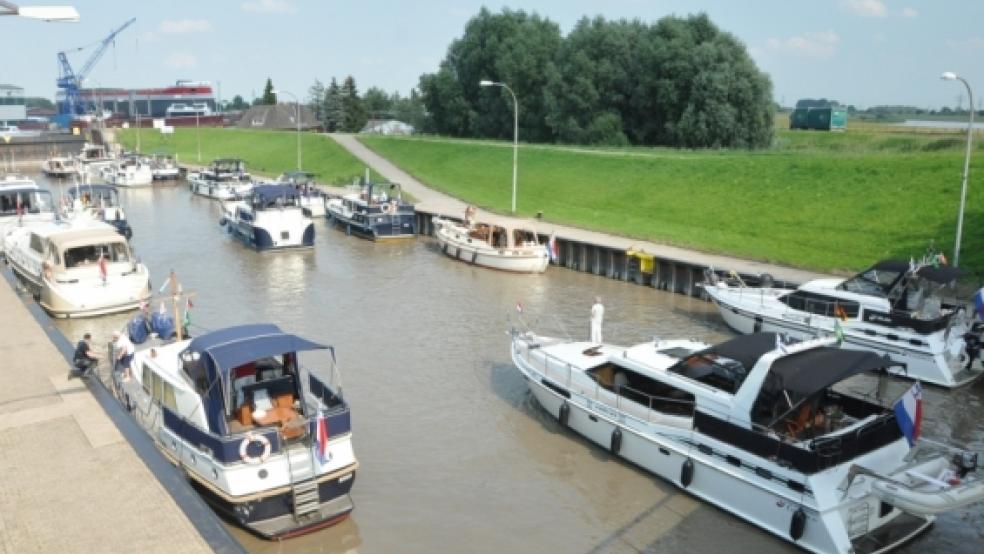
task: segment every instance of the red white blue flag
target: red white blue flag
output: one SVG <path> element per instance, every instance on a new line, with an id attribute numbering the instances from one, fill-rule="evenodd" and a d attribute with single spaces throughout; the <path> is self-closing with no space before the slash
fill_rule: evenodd
<path id="1" fill-rule="evenodd" d="M 327 419 L 323 412 L 319 411 L 316 418 L 315 441 L 315 455 L 322 464 L 327 463 L 330 459 L 330 454 L 328 450 L 329 432 Z"/>
<path id="2" fill-rule="evenodd" d="M 917 380 L 902 396 L 894 405 L 894 411 L 898 425 L 906 438 L 910 447 L 914 446 L 920 435 L 922 416 L 922 404 L 921 385 Z"/>
<path id="3" fill-rule="evenodd" d="M 978 316 L 982 319 L 984 319 L 984 288 L 979 289 L 974 297 L 974 301 L 975 311 Z"/>
<path id="4" fill-rule="evenodd" d="M 551 233 L 548 243 L 548 251 L 551 263 L 557 263 L 559 259 L 559 250 L 555 235 Z"/>
<path id="5" fill-rule="evenodd" d="M 98 262 L 98 266 L 101 279 L 104 283 L 107 281 L 108 273 L 107 259 L 106 259 L 105 255 L 100 255 Z"/>

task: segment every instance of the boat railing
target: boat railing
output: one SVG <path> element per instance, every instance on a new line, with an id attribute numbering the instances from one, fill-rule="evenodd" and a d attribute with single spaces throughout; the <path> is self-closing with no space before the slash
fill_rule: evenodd
<path id="1" fill-rule="evenodd" d="M 558 383 L 571 393 L 575 393 L 614 408 L 624 415 L 647 423 L 664 422 L 666 416 L 688 417 L 693 414 L 695 404 L 694 400 L 674 398 L 650 394 L 628 386 L 618 386 L 616 392 L 608 389 L 594 379 L 590 385 L 573 379 L 573 365 L 543 350 L 535 349 L 544 357 L 538 368 L 530 347 L 522 350 L 523 359 L 531 369 L 537 370 L 546 378 Z M 656 409 L 660 405 L 665 409 Z M 668 406 L 675 407 L 668 410 Z"/>

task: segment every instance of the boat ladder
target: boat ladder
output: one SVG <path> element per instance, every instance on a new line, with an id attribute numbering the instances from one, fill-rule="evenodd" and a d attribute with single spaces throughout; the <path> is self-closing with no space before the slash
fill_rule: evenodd
<path id="1" fill-rule="evenodd" d="M 303 443 L 299 443 L 287 448 L 287 454 L 288 468 L 292 493 L 292 501 L 294 517 L 298 520 L 318 511 L 320 506 L 319 488 L 315 478 L 315 466 L 311 447 Z"/>

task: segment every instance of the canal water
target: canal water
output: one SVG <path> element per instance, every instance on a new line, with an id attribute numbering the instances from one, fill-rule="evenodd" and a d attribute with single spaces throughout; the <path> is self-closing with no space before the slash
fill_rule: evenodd
<path id="1" fill-rule="evenodd" d="M 219 224 L 219 203 L 190 194 L 184 183 L 120 192 L 132 226 L 134 250 L 152 272 L 155 291 L 173 268 L 186 290 L 194 291 L 193 330 L 269 321 L 285 329 L 336 347 L 345 395 L 352 407 L 354 447 L 361 464 L 352 495 L 357 509 L 347 521 L 324 531 L 280 543 L 262 541 L 233 526 L 233 534 L 252 552 L 577 552 L 790 552 L 792 547 L 726 513 L 679 492 L 674 486 L 609 454 L 563 429 L 538 406 L 510 361 L 507 331 L 512 324 L 573 337 L 587 337 L 589 308 L 596 294 L 606 306 L 605 339 L 626 344 L 660 337 L 698 337 L 713 342 L 731 337 L 709 302 L 555 267 L 541 276 L 511 275 L 468 266 L 443 257 L 428 237 L 386 245 L 360 240 L 317 221 L 316 247 L 309 252 L 255 253 L 233 240 Z M 927 390 L 925 436 L 955 440 L 984 451 L 982 383 L 953 392 Z M 978 552 L 984 533 L 984 509 L 979 507 L 942 516 L 934 529 L 904 551 Z M 104 345 L 129 315 L 56 322 L 57 327 L 73 342 L 88 330 Z M 888 397 L 902 393 L 907 383 L 890 379 L 881 384 Z M 876 379 L 859 379 L 850 385 L 866 392 L 878 386 Z M 65 186 L 37 178 L 57 193 Z"/>

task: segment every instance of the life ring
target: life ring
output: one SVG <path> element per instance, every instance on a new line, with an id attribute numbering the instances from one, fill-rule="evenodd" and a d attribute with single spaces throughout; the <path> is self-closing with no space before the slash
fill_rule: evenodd
<path id="1" fill-rule="evenodd" d="M 381 209 L 382 213 L 389 215 L 393 213 L 393 204 L 387 203 L 386 203 L 381 206 Z"/>
<path id="2" fill-rule="evenodd" d="M 271 452 L 271 445 L 269 440 L 263 435 L 258 435 L 251 433 L 247 433 L 240 445 L 239 452 L 241 459 L 248 464 L 257 464 L 266 461 Z M 254 442 L 258 442 L 263 446 L 263 450 L 260 456 L 250 456 L 248 453 L 248 445 Z"/>

